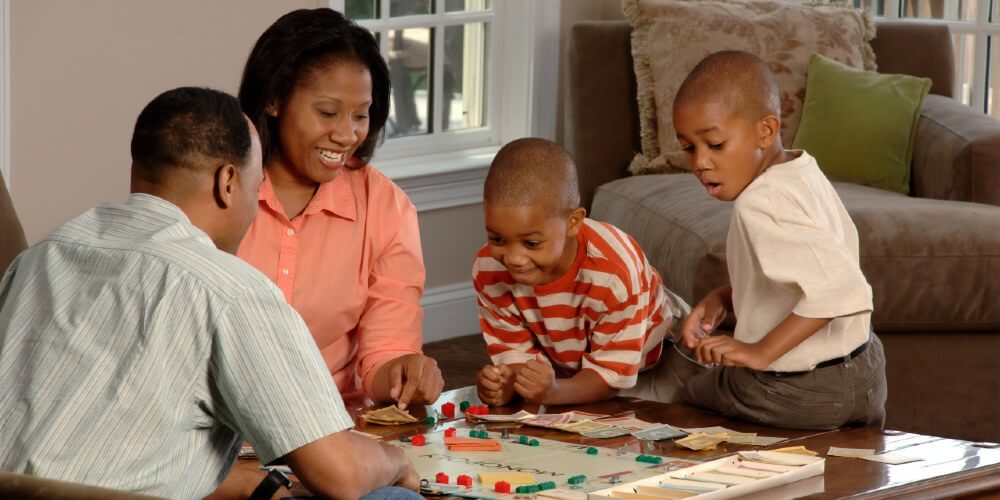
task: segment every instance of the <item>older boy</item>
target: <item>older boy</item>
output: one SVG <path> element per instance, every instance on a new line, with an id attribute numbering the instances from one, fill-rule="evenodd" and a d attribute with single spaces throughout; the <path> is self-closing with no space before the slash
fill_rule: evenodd
<path id="1" fill-rule="evenodd" d="M 554 143 L 540 139 L 519 139 L 503 147 L 493 161 L 485 184 L 484 209 L 488 241 L 475 260 L 473 274 L 479 303 L 481 327 L 493 365 L 484 367 L 477 379 L 480 398 L 488 404 L 503 405 L 517 394 L 534 403 L 571 404 L 599 401 L 619 394 L 671 401 L 680 386 L 670 370 L 653 370 L 661 358 L 665 335 L 690 309 L 684 302 L 664 289 L 661 278 L 633 239 L 613 226 L 585 218 L 585 209 L 581 208 L 574 162 L 566 151 Z"/>
<path id="2" fill-rule="evenodd" d="M 687 380 L 685 395 L 690 402 L 729 415 L 774 426 L 810 429 L 830 429 L 849 424 L 883 425 L 886 390 L 882 345 L 870 328 L 872 292 L 860 268 L 857 230 L 835 191 L 808 152 L 784 150 L 780 137 L 780 106 L 777 85 L 762 59 L 748 53 L 731 51 L 713 54 L 698 64 L 679 89 L 673 108 L 674 124 L 692 170 L 713 198 L 735 202 L 727 242 L 727 263 L 732 284 L 710 292 L 685 320 L 682 330 L 685 345 L 694 350 L 699 361 L 720 364 Z M 739 320 L 733 336 L 701 334 L 713 331 L 729 311 Z"/>

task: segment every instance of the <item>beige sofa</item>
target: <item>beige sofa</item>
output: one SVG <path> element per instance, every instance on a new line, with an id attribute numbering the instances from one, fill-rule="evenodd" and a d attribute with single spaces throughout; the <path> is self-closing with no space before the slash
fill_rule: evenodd
<path id="1" fill-rule="evenodd" d="M 954 81 L 954 60 L 948 28 L 924 24 L 881 23 L 873 43 L 880 71 L 931 77 L 934 86 L 925 101 L 913 156 L 912 197 L 858 185 L 834 183 L 858 228 L 861 239 L 861 264 L 875 294 L 874 328 L 886 346 L 889 391 L 887 426 L 896 429 L 974 440 L 1000 441 L 1000 209 L 1000 124 L 951 98 Z M 622 22 L 585 22 L 572 26 L 569 45 L 565 142 L 577 161 L 583 198 L 593 217 L 611 222 L 636 237 L 671 288 L 693 303 L 708 291 L 728 282 L 724 247 L 732 205 L 709 198 L 695 178 L 688 174 L 629 176 L 626 168 L 640 145 L 628 23 Z"/>

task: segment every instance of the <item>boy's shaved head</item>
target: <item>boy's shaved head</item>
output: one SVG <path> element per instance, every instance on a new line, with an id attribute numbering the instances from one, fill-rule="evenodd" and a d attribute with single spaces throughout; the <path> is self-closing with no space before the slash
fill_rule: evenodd
<path id="1" fill-rule="evenodd" d="M 579 207 L 580 198 L 575 165 L 569 153 L 561 146 L 551 141 L 537 138 L 523 138 L 511 142 L 500 149 L 491 164 L 484 188 L 484 199 L 491 204 L 517 207 L 542 206 L 549 215 L 562 216 Z"/>
<path id="2" fill-rule="evenodd" d="M 674 109 L 690 104 L 712 102 L 724 102 L 730 111 L 740 117 L 755 121 L 769 115 L 774 115 L 780 118 L 780 99 L 778 87 L 773 75 L 763 60 L 758 56 L 742 51 L 724 51 L 711 54 L 698 63 L 684 81 L 679 89 L 674 101 Z"/>

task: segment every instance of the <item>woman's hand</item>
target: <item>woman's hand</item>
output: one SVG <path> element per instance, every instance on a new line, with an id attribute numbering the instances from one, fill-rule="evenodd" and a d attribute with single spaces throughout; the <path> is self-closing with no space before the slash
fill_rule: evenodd
<path id="1" fill-rule="evenodd" d="M 444 383 L 441 372 L 435 360 L 420 353 L 416 353 L 396 358 L 390 361 L 385 369 L 389 369 L 390 397 L 396 402 L 401 410 L 412 404 L 430 404 L 437 400 L 443 389 Z"/>

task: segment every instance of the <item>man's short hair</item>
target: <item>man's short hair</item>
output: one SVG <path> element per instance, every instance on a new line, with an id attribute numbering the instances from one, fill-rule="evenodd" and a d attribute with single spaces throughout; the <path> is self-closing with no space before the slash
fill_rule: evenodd
<path id="1" fill-rule="evenodd" d="M 681 85 L 674 100 L 674 109 L 690 103 L 723 102 L 734 113 L 743 118 L 756 121 L 768 115 L 780 116 L 780 98 L 778 86 L 766 62 L 756 55 L 741 51 L 722 51 L 711 54 L 698 63 Z"/>
<path id="2" fill-rule="evenodd" d="M 236 98 L 226 93 L 208 88 L 182 87 L 162 93 L 150 102 L 138 116 L 131 142 L 133 170 L 147 178 L 158 178 L 163 175 L 168 175 L 179 168 L 195 170 L 231 164 L 241 167 L 245 166 L 251 149 L 251 138 L 249 125 Z"/>
<path id="3" fill-rule="evenodd" d="M 499 150 L 491 164 L 484 188 L 484 199 L 493 204 L 518 207 L 541 206 L 551 215 L 565 215 L 579 207 L 580 197 L 576 169 L 573 159 L 565 149 L 554 142 L 538 138 L 524 138 L 512 141 Z"/>

